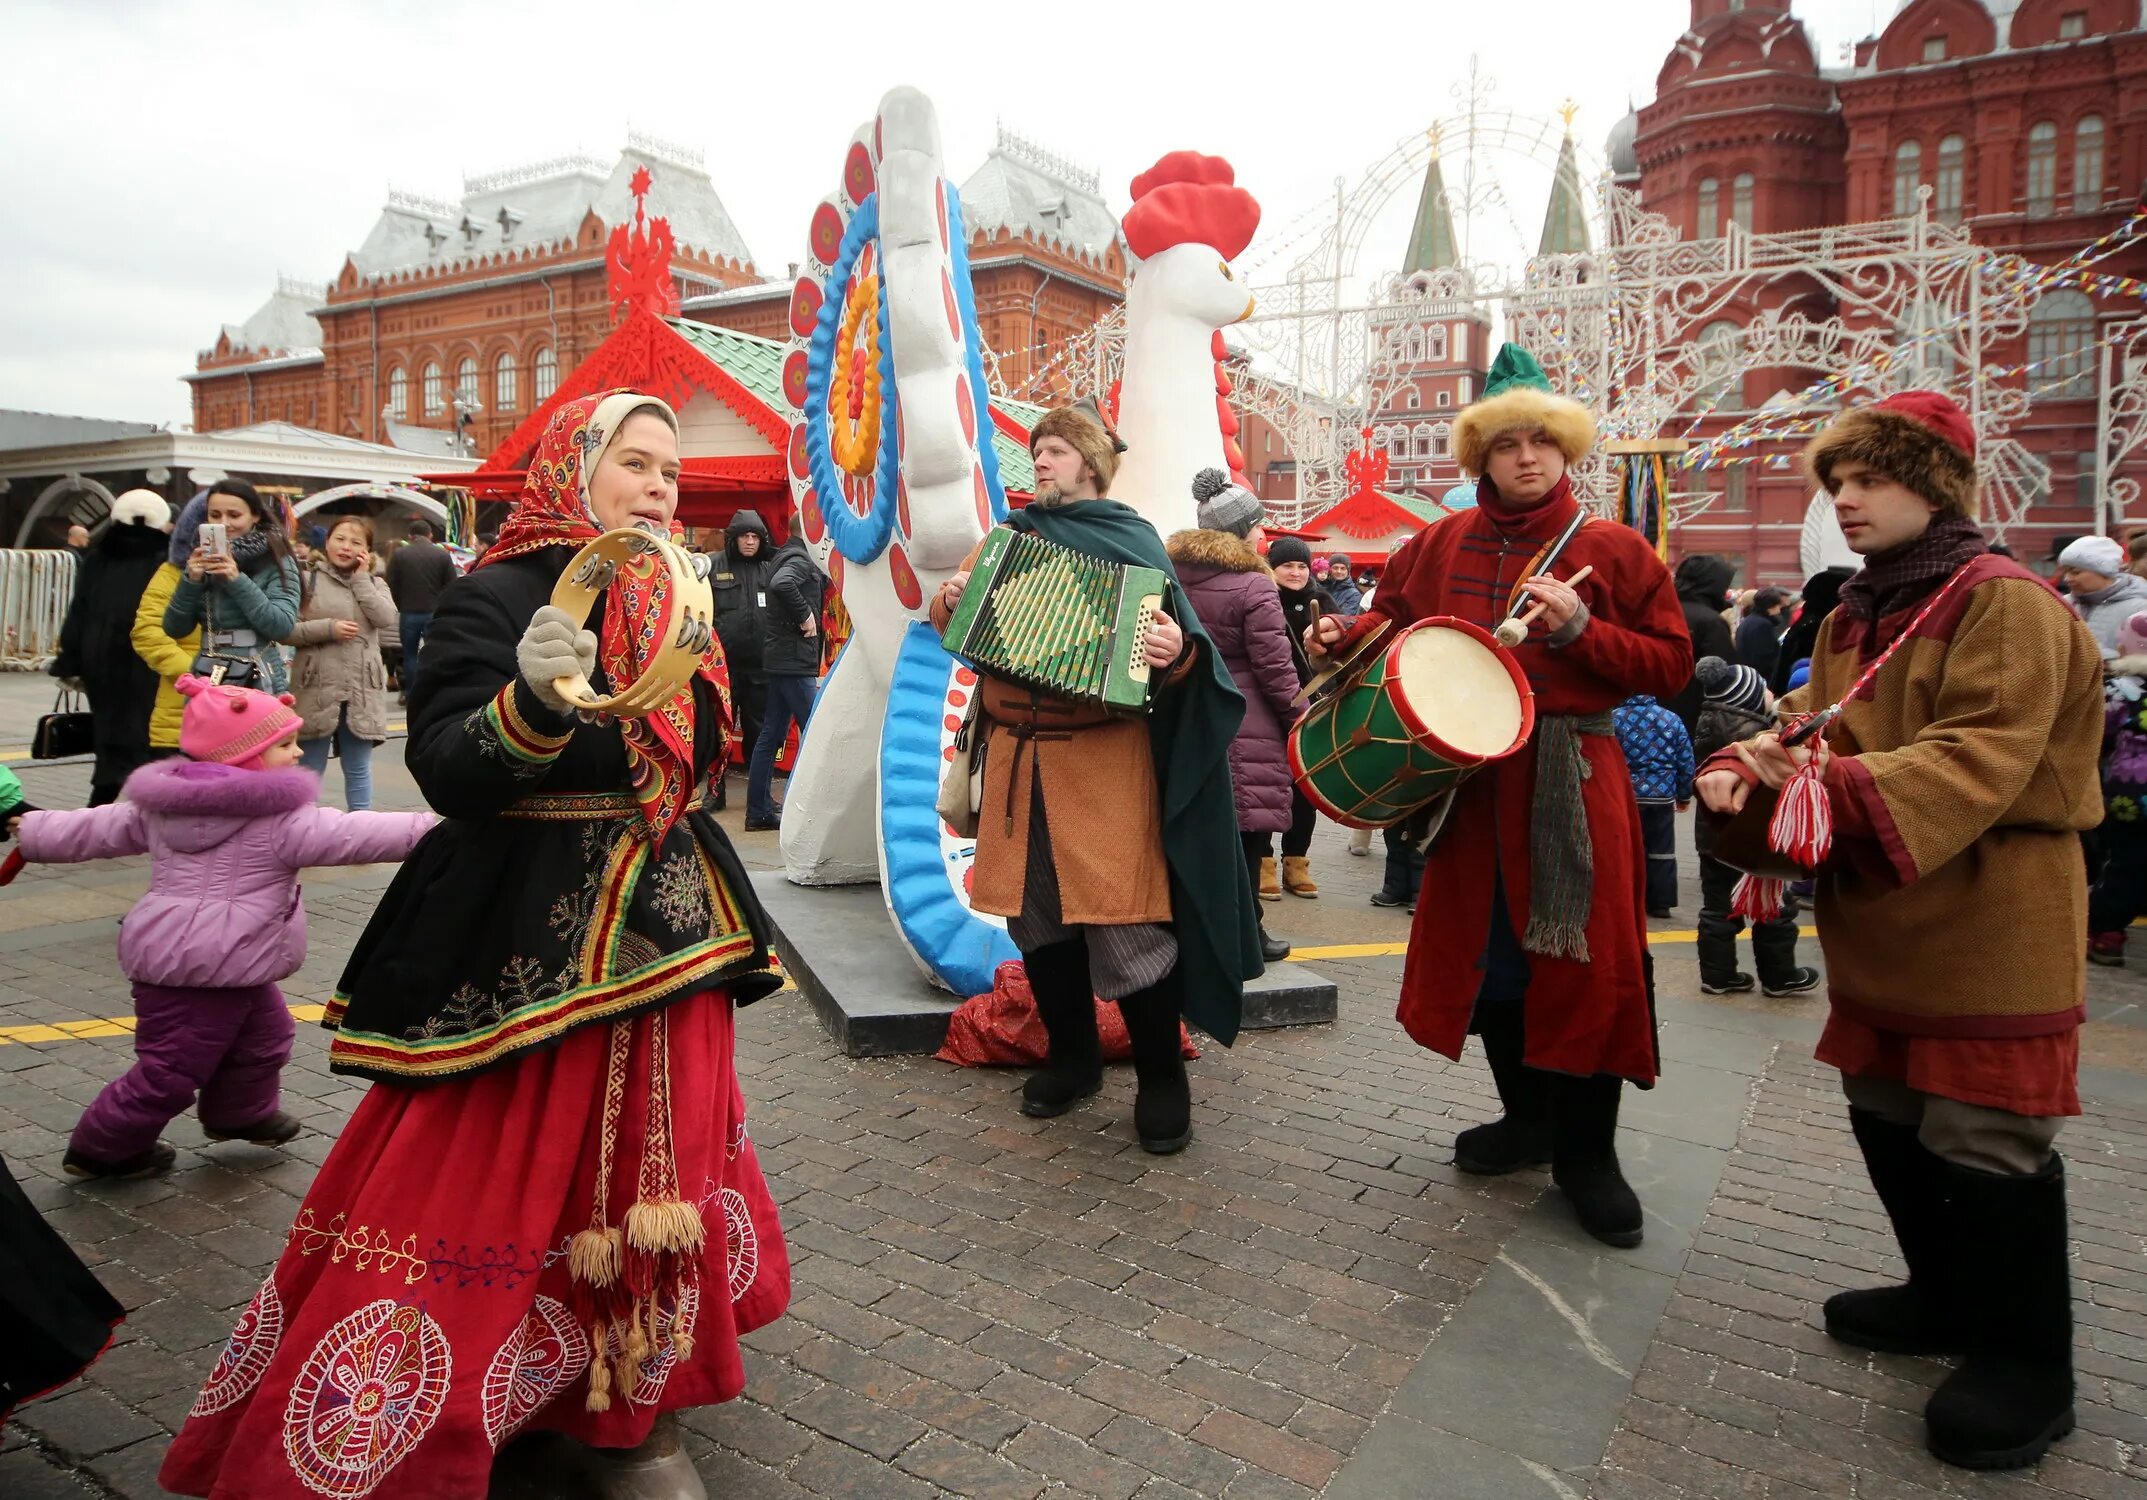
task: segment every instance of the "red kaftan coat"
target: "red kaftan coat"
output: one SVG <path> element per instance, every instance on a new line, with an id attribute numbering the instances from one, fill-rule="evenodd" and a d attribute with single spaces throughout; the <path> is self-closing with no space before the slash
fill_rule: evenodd
<path id="1" fill-rule="evenodd" d="M 1528 954 L 1532 974 L 1525 1002 L 1526 1064 L 1569 1074 L 1615 1073 L 1642 1085 L 1654 1081 L 1657 1064 L 1645 955 L 1644 850 L 1637 806 L 1621 750 L 1611 734 L 1578 737 L 1590 772 L 1582 791 L 1596 875 L 1586 935 L 1588 962 Z M 1537 767 L 1534 741 L 1464 781 L 1428 861 L 1405 964 L 1398 1016 L 1408 1033 L 1427 1048 L 1459 1058 L 1478 991 L 1492 910 L 1491 872 L 1498 870 L 1517 937 L 1529 923 L 1531 805 Z M 1634 693 L 1672 697 L 1693 675 L 1692 647 L 1670 574 L 1645 540 L 1627 527 L 1597 518 L 1582 527 L 1551 572 L 1563 580 L 1590 564 L 1595 571 L 1576 587 L 1592 618 L 1576 639 L 1555 649 L 1539 624 L 1516 652 L 1533 690 L 1537 717 L 1605 713 Z M 1431 616 L 1453 616 L 1493 630 L 1536 557 L 1573 517 L 1577 506 L 1565 481 L 1531 511 L 1509 511 L 1484 480 L 1481 507 L 1437 522 L 1393 554 L 1365 620 L 1385 617 L 1401 627 Z"/>

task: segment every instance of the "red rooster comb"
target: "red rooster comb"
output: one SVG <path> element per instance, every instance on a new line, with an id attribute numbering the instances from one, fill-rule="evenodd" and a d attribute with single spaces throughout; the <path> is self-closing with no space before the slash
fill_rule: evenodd
<path id="1" fill-rule="evenodd" d="M 1184 149 L 1166 155 L 1132 182 L 1133 203 L 1121 224 L 1128 246 L 1143 260 L 1181 243 L 1198 243 L 1212 246 L 1227 260 L 1237 257 L 1248 245 L 1261 217 L 1258 203 L 1247 191 L 1234 185 L 1234 171 L 1227 160 Z"/>

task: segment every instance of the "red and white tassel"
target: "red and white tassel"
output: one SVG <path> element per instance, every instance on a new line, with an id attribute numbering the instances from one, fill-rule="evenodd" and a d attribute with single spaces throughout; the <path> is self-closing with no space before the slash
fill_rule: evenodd
<path id="1" fill-rule="evenodd" d="M 1816 870 L 1830 852 L 1832 836 L 1830 801 L 1822 772 L 1817 763 L 1815 742 L 1814 757 L 1793 773 L 1783 786 L 1769 826 L 1769 842 L 1774 849 L 1807 870 Z"/>
<path id="2" fill-rule="evenodd" d="M 1731 908 L 1732 914 L 1753 923 L 1774 921 L 1782 911 L 1785 885 L 1778 879 L 1747 874 L 1740 878 L 1733 890 Z"/>

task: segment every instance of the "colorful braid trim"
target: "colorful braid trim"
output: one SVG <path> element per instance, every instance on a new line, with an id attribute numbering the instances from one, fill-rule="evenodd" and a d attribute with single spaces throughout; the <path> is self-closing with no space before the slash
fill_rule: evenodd
<path id="1" fill-rule="evenodd" d="M 566 732 L 556 735 L 548 734 L 533 727 L 523 716 L 516 700 L 519 683 L 510 680 L 481 711 L 508 752 L 523 761 L 535 763 L 548 762 L 556 758 L 572 737 L 572 725 Z"/>

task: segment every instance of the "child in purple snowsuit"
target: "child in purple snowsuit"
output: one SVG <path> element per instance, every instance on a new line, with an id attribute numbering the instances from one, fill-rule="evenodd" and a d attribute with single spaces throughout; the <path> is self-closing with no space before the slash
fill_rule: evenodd
<path id="1" fill-rule="evenodd" d="M 298 1133 L 300 1123 L 280 1110 L 280 1076 L 296 1029 L 277 982 L 302 966 L 307 930 L 296 874 L 304 867 L 402 860 L 437 819 L 429 813 L 349 813 L 316 805 L 318 778 L 297 766 L 299 719 L 290 699 L 184 675 L 175 684 L 186 700 L 180 739 L 184 757 L 153 762 L 130 775 L 120 802 L 81 811 L 29 812 L 19 822 L 19 846 L 25 861 L 59 863 L 149 853 L 151 888 L 124 918 L 117 948 L 136 1001 L 136 1065 L 100 1093 L 76 1126 L 63 1165 L 76 1177 L 132 1177 L 166 1171 L 177 1153 L 158 1137 L 164 1125 L 197 1101 L 202 1130 L 211 1139 L 282 1145 Z"/>

